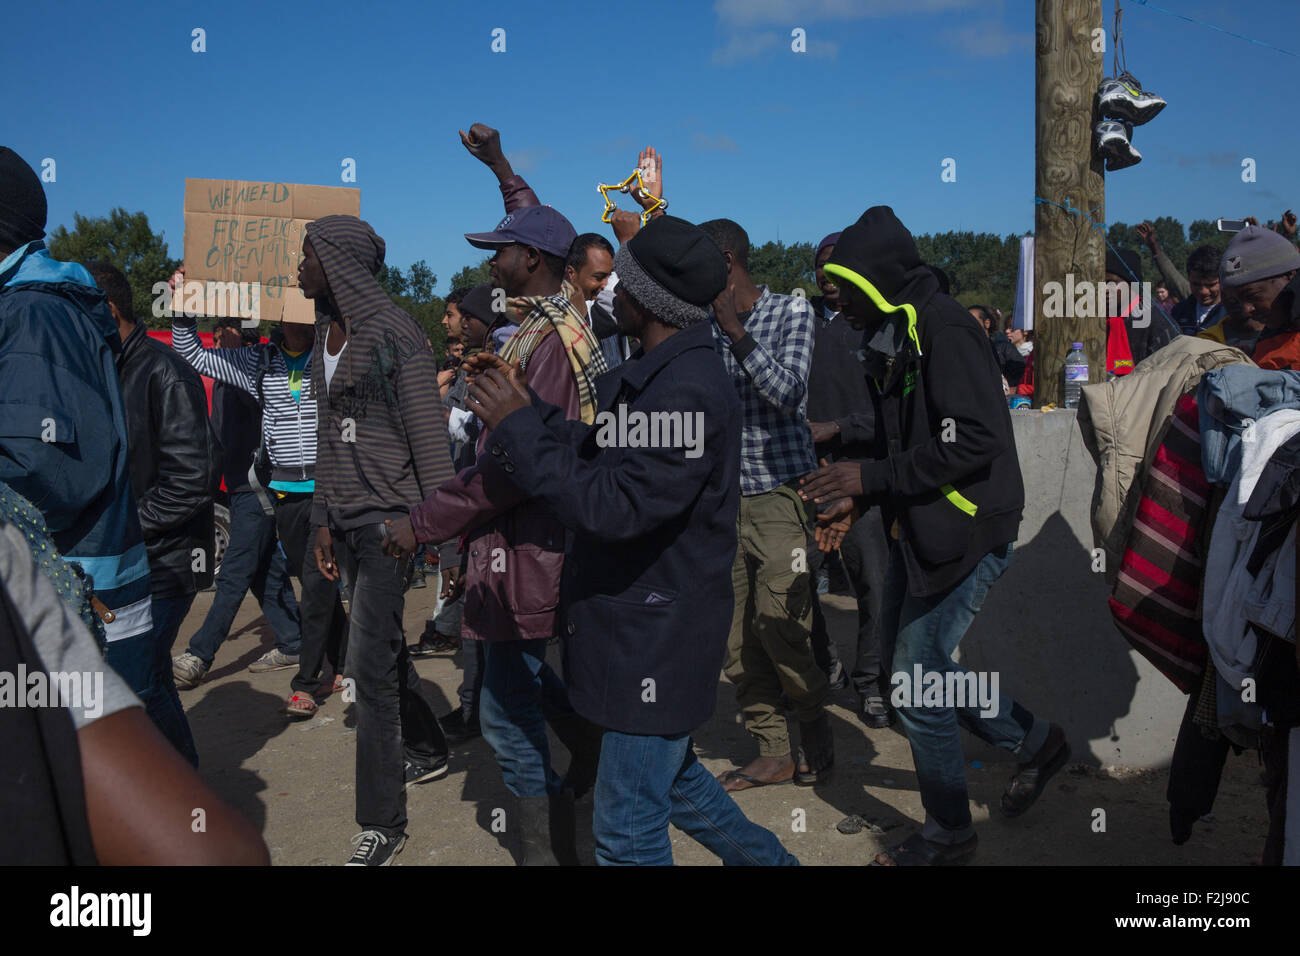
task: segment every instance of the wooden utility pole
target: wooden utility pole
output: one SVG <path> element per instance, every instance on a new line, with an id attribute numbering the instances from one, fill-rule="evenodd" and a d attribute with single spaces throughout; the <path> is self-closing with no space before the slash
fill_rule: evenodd
<path id="1" fill-rule="evenodd" d="M 1082 342 L 1090 365 L 1090 382 L 1102 381 L 1105 362 L 1105 324 L 1102 318 L 1072 317 L 1075 304 L 1059 296 L 1069 314 L 1050 318 L 1044 314 L 1045 288 L 1054 281 L 1067 288 L 1067 275 L 1072 275 L 1075 285 L 1084 280 L 1100 284 L 1104 278 L 1104 177 L 1102 160 L 1093 159 L 1093 128 L 1099 117 L 1095 115 L 1095 93 L 1104 73 L 1105 35 L 1093 32 L 1102 29 L 1102 0 L 1036 0 L 1036 145 L 1035 196 L 1048 201 L 1035 203 L 1035 392 L 1034 407 L 1054 402 L 1064 407 L 1063 366 L 1072 341 Z"/>

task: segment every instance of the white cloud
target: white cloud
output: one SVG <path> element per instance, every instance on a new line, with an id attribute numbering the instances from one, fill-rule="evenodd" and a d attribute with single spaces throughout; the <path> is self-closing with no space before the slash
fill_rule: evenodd
<path id="1" fill-rule="evenodd" d="M 696 132 L 692 134 L 691 143 L 693 150 L 700 152 L 732 152 L 740 150 L 738 146 L 727 134 L 719 134 L 712 136 L 702 132 Z"/>
<path id="2" fill-rule="evenodd" d="M 551 150 L 545 147 L 530 147 L 509 152 L 507 157 L 512 167 L 518 172 L 529 173 L 535 171 L 538 165 L 550 156 Z"/>
<path id="3" fill-rule="evenodd" d="M 761 24 L 787 24 L 794 26 L 818 20 L 839 20 L 886 17 L 902 14 L 919 14 L 988 7 L 988 0 L 715 0 L 715 11 L 721 21 L 732 26 L 753 26 Z"/>
<path id="4" fill-rule="evenodd" d="M 713 51 L 711 60 L 716 65 L 727 65 L 759 56 L 779 43 L 780 39 L 779 35 L 772 33 L 750 33 L 731 36 L 726 45 Z"/>
<path id="5" fill-rule="evenodd" d="M 969 56 L 989 58 L 1002 56 L 1015 52 L 1032 51 L 1034 38 L 1031 34 L 1014 32 L 995 22 L 966 25 L 956 29 L 949 29 L 940 33 L 940 40 Z"/>

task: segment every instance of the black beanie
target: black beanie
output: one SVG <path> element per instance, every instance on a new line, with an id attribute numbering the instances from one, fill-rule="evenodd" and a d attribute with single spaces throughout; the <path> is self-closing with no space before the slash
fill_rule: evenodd
<path id="1" fill-rule="evenodd" d="M 1122 250 L 1118 254 L 1113 250 L 1108 249 L 1106 256 L 1105 272 L 1119 276 L 1126 282 L 1141 282 L 1143 273 L 1141 258 L 1137 252 L 1129 250 Z"/>
<path id="2" fill-rule="evenodd" d="M 614 270 L 620 281 L 641 305 L 667 324 L 679 328 L 707 319 L 709 307 L 725 286 L 727 279 L 726 260 L 712 239 L 699 227 L 680 218 L 664 215 L 652 220 L 623 246 L 615 257 Z"/>
<path id="3" fill-rule="evenodd" d="M 16 248 L 44 236 L 47 216 L 47 202 L 40 180 L 35 172 L 18 154 L 8 147 L 0 147 L 0 244 Z"/>
<path id="4" fill-rule="evenodd" d="M 491 284 L 481 284 L 470 289 L 458 304 L 459 311 L 478 320 L 490 330 L 504 323 L 508 317 L 504 309 L 498 311 L 493 308 L 494 301 L 501 301 L 504 305 L 504 298 L 498 299 Z"/>

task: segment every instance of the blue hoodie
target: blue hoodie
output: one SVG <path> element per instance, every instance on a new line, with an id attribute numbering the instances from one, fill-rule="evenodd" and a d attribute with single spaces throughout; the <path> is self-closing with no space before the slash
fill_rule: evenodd
<path id="1" fill-rule="evenodd" d="M 53 540 L 68 562 L 78 564 L 93 581 L 95 595 L 117 618 L 104 629 L 110 643 L 151 631 L 149 570 L 128 469 L 126 422 L 113 356 L 122 346 L 106 299 L 82 265 L 53 260 L 40 240 L 23 245 L 0 263 L 0 449 L 0 480 L 32 503 L 42 513 Z"/>

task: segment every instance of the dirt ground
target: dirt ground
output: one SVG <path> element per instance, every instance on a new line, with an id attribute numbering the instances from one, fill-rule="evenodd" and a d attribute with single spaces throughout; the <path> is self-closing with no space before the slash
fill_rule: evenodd
<path id="1" fill-rule="evenodd" d="M 281 713 L 292 670 L 250 675 L 245 667 L 271 646 L 270 633 L 254 601 L 248 597 L 204 684 L 181 694 L 198 747 L 203 779 L 258 826 L 277 865 L 334 865 L 346 861 L 354 833 L 354 706 L 333 695 L 309 722 L 292 721 Z M 980 842 L 977 865 L 1242 865 L 1257 862 L 1267 824 L 1257 761 L 1251 753 L 1229 757 L 1213 819 L 1201 822 L 1189 843 L 1177 848 L 1169 839 L 1165 772 L 1074 766 L 1057 776 L 1032 810 L 1019 820 L 1006 820 L 996 811 L 997 799 L 1014 769 L 1010 756 L 965 735 L 968 781 Z M 831 712 L 836 742 L 836 765 L 831 781 L 814 789 L 785 785 L 737 793 L 736 800 L 749 818 L 773 830 L 804 865 L 863 865 L 881 848 L 911 833 L 923 819 L 909 748 L 899 729 L 868 730 L 853 716 L 853 692 L 835 692 Z M 397 865 L 513 865 L 514 836 L 491 832 L 493 810 L 513 806 L 489 747 L 480 737 L 453 750 L 449 776 L 408 791 L 409 840 Z M 732 687 L 720 677 L 717 713 L 695 736 L 699 757 L 714 773 L 747 763 L 755 750 L 739 722 Z M 461 674 L 455 658 L 441 655 L 415 663 L 438 715 L 452 711 Z M 833 595 L 824 600 L 829 626 L 845 661 L 852 662 L 855 616 L 850 599 Z M 436 596 L 431 586 L 408 592 L 404 620 L 409 641 L 420 633 Z M 678 864 L 717 864 L 711 853 L 674 829 L 673 852 Z M 211 605 L 211 592 L 198 595 L 173 650 L 180 653 Z M 848 835 L 836 826 L 855 813 L 873 826 Z M 569 756 L 553 739 L 554 762 L 562 773 Z M 1097 809 L 1105 811 L 1105 832 L 1094 831 Z"/>

